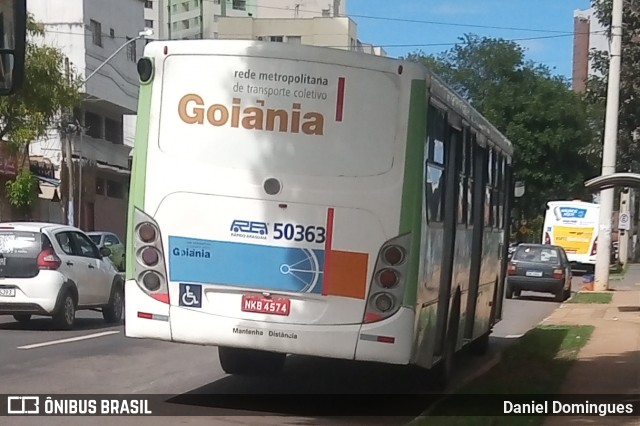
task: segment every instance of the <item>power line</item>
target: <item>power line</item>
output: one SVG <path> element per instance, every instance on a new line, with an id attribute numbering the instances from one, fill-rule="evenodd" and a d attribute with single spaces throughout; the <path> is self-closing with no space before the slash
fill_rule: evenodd
<path id="1" fill-rule="evenodd" d="M 345 17 L 398 22 L 411 23 L 417 23 L 422 24 L 448 26 L 505 30 L 512 31 L 539 32 L 548 33 L 569 34 L 573 34 L 573 31 L 559 30 L 548 30 L 540 28 L 507 27 L 499 26 L 495 26 L 476 24 L 468 24 L 449 22 L 412 19 L 368 15 L 352 14 L 347 13 Z M 282 7 L 252 5 L 256 8 L 279 10 L 294 11 L 294 9 Z M 306 10 L 298 9 L 298 12 L 316 14 L 322 16 L 322 12 L 318 12 L 317 10 Z M 220 1 L 216 0 L 200 0 L 207 3 L 220 4 Z M 159 3 L 161 0 L 152 0 L 153 3 Z"/>
<path id="2" fill-rule="evenodd" d="M 562 38 L 577 35 L 598 34 L 607 32 L 603 30 L 584 33 L 576 33 L 560 34 L 544 36 L 537 36 L 520 38 L 504 39 L 502 40 L 515 42 L 547 39 Z M 461 41 L 456 42 L 440 43 L 397 44 L 375 45 L 375 47 L 391 48 L 406 47 L 430 47 L 463 45 L 467 43 Z M 94 35 L 90 32 L 82 34 L 75 32 L 70 32 L 51 30 L 47 30 L 46 32 L 54 34 L 60 34 L 81 36 L 86 37 Z M 323 46 L 321 47 L 338 48 L 349 48 L 350 46 L 345 45 L 341 46 Z M 110 37 L 109 34 L 103 33 L 101 34 L 110 38 L 129 39 L 126 37 Z M 176 40 L 164 39 L 154 39 L 151 41 L 174 41 Z"/>

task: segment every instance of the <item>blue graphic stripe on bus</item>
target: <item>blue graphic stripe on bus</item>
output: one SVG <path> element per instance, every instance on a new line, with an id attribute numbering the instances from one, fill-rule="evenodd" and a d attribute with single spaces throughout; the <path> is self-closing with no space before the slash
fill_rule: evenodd
<path id="1" fill-rule="evenodd" d="M 586 216 L 587 210 L 585 209 L 580 208 L 564 207 L 559 207 L 559 211 L 562 218 L 578 218 L 582 219 Z"/>
<path id="2" fill-rule="evenodd" d="M 324 266 L 324 250 L 317 250 L 301 248 L 267 246 L 242 243 L 204 240 L 169 236 L 169 272 L 171 281 L 190 282 L 210 284 L 218 284 L 295 292 L 322 293 L 322 277 Z"/>

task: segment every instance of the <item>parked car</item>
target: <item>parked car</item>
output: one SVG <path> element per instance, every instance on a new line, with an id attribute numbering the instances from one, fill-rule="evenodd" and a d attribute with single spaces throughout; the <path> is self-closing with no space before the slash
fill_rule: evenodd
<path id="1" fill-rule="evenodd" d="M 94 231 L 86 233 L 99 248 L 106 247 L 110 249 L 111 253 L 109 257 L 120 271 L 124 271 L 126 262 L 125 251 L 125 247 L 116 234 L 109 232 Z"/>
<path id="2" fill-rule="evenodd" d="M 566 253 L 562 247 L 553 245 L 533 244 L 520 244 L 516 249 L 509 263 L 505 298 L 511 299 L 515 294 L 518 298 L 523 290 L 530 291 L 551 293 L 555 295 L 556 301 L 561 302 L 569 298 L 571 293 L 572 271 Z"/>
<path id="3" fill-rule="evenodd" d="M 108 257 L 111 253 L 108 247 L 99 249 L 85 233 L 78 228 L 52 223 L 15 222 L 0 224 L 0 315 L 13 315 L 18 322 L 30 321 L 32 315 L 50 316 L 60 329 L 73 329 L 77 310 L 90 309 L 101 309 L 104 319 L 108 323 L 117 323 L 122 320 L 124 307 L 124 283 L 122 277 Z"/>
<path id="4" fill-rule="evenodd" d="M 511 259 L 512 256 L 519 244 L 520 243 L 514 242 L 512 243 L 510 243 L 508 249 L 508 259 Z"/>

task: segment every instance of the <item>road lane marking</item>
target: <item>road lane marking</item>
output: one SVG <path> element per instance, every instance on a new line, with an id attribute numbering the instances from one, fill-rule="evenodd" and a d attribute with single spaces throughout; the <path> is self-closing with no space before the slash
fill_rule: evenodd
<path id="1" fill-rule="evenodd" d="M 16 349 L 31 349 L 48 346 L 59 344 L 67 343 L 84 340 L 96 338 L 120 333 L 117 329 L 113 331 L 109 331 L 87 335 L 70 338 L 51 341 L 40 343 L 22 346 L 21 346 Z"/>

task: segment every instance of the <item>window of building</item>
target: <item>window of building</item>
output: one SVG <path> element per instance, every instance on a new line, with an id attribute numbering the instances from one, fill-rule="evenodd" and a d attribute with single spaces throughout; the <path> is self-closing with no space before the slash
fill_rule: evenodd
<path id="1" fill-rule="evenodd" d="M 120 199 L 124 198 L 124 186 L 122 183 L 110 180 L 108 180 L 107 183 L 107 194 L 106 192 L 107 197 L 114 198 L 120 198 Z"/>
<path id="2" fill-rule="evenodd" d="M 107 118 L 105 120 L 105 139 L 113 143 L 119 144 L 123 144 L 122 124 L 121 122 Z"/>
<path id="3" fill-rule="evenodd" d="M 97 21 L 93 20 L 90 20 L 90 29 L 92 33 L 92 38 L 93 44 L 101 47 L 103 46 L 102 39 L 102 34 L 101 23 Z"/>
<path id="4" fill-rule="evenodd" d="M 232 8 L 236 10 L 246 10 L 246 0 L 233 0 L 232 3 Z"/>
<path id="5" fill-rule="evenodd" d="M 127 57 L 130 61 L 135 62 L 137 61 L 136 48 L 136 42 L 130 42 L 127 46 Z M 133 39 L 127 36 L 127 41 L 129 41 Z"/>
<path id="6" fill-rule="evenodd" d="M 186 20 L 182 20 L 182 23 L 183 29 L 189 29 L 190 27 L 190 22 L 187 18 Z"/>
<path id="7" fill-rule="evenodd" d="M 85 110 L 84 119 L 84 126 L 86 129 L 86 134 L 91 137 L 98 139 L 102 137 L 101 124 L 101 118 L 99 115 L 86 111 Z"/>
<path id="8" fill-rule="evenodd" d="M 96 178 L 96 195 L 105 195 L 105 184 L 104 179 L 100 178 Z"/>
<path id="9" fill-rule="evenodd" d="M 113 28 L 111 28 L 110 31 L 110 38 L 113 38 L 111 39 L 115 38 L 115 32 Z"/>
<path id="10" fill-rule="evenodd" d="M 191 10 L 190 7 L 190 3 L 188 2 L 183 2 L 182 5 L 182 11 L 185 12 L 189 12 Z"/>
<path id="11" fill-rule="evenodd" d="M 153 1 L 151 0 L 146 0 L 144 4 L 144 7 L 148 9 L 153 9 Z"/>
<path id="12" fill-rule="evenodd" d="M 322 9 L 322 16 L 325 17 L 330 17 L 330 9 Z"/>
<path id="13" fill-rule="evenodd" d="M 145 27 L 150 28 L 154 28 L 154 21 L 152 20 L 145 20 Z"/>
<path id="14" fill-rule="evenodd" d="M 272 42 L 283 42 L 284 37 L 282 36 L 270 36 L 269 39 Z"/>

